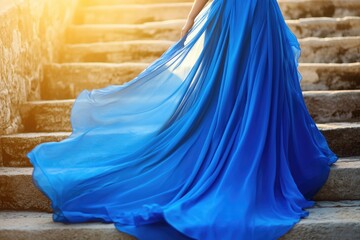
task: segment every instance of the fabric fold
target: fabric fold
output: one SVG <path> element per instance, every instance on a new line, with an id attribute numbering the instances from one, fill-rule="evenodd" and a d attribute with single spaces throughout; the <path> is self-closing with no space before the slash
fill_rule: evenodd
<path id="1" fill-rule="evenodd" d="M 300 87 L 301 75 L 298 70 L 298 63 L 301 51 L 299 43 L 286 24 L 276 0 L 215 0 L 207 5 L 195 20 L 195 24 L 188 34 L 173 45 L 161 56 L 130 82 L 120 85 L 111 85 L 105 88 L 82 91 L 77 97 L 71 111 L 72 134 L 62 141 L 39 144 L 27 155 L 34 167 L 33 178 L 34 184 L 52 201 L 53 221 L 69 223 L 93 221 L 112 222 L 118 230 L 132 235 L 140 239 L 229 239 L 277 239 L 291 229 L 300 219 L 308 215 L 306 209 L 314 204 L 312 198 L 327 180 L 331 166 L 338 158 L 332 151 L 307 110 Z"/>

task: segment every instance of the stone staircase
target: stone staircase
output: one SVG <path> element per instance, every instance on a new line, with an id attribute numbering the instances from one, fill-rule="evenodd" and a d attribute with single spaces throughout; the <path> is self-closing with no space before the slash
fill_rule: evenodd
<path id="1" fill-rule="evenodd" d="M 80 5 L 73 25 L 69 26 L 67 33 L 67 41 L 63 48 L 62 62 L 46 65 L 42 83 L 42 100 L 28 102 L 23 106 L 22 115 L 25 130 L 21 133 L 0 136 L 2 160 L 0 166 L 0 239 L 128 239 L 132 238 L 116 230 L 112 224 L 98 223 L 65 224 L 52 222 L 50 204 L 49 200 L 33 186 L 31 178 L 32 168 L 25 154 L 41 142 L 59 141 L 71 134 L 70 112 L 74 99 L 81 90 L 99 88 L 112 84 L 120 84 L 131 80 L 145 68 L 149 63 L 157 58 L 175 41 L 179 39 L 180 30 L 191 7 L 193 0 L 88 0 Z M 316 207 L 310 209 L 310 216 L 300 221 L 283 239 L 360 239 L 360 0 L 278 0 L 288 24 L 299 39 L 302 47 L 300 70 L 303 76 L 302 85 L 303 93 L 310 113 L 327 139 L 330 148 L 342 158 L 332 167 L 329 180 L 316 197 L 317 202 Z"/>

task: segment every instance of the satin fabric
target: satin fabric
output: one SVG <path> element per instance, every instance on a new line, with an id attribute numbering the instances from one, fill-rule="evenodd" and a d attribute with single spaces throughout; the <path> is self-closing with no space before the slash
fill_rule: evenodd
<path id="1" fill-rule="evenodd" d="M 101 89 L 83 90 L 77 97 L 71 112 L 72 135 L 59 142 L 41 143 L 27 154 L 34 167 L 33 182 L 51 201 L 54 221 L 68 223 L 97 221 L 114 224 L 117 229 L 144 240 L 191 239 L 213 240 L 256 239 L 277 239 L 288 231 L 303 217 L 309 215 L 305 208 L 313 206 L 312 198 L 327 180 L 330 167 L 338 158 L 329 148 L 325 139 L 315 124 L 305 105 L 300 85 L 301 77 L 297 67 L 300 54 L 300 46 L 295 36 L 286 25 L 276 0 L 215 0 L 207 5 L 196 18 L 194 26 L 186 36 L 175 43 L 160 57 L 134 79 L 122 85 L 110 85 Z"/>

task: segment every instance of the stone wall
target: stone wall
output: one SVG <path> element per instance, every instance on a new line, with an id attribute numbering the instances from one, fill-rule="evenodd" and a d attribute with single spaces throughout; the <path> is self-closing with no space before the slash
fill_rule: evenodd
<path id="1" fill-rule="evenodd" d="M 20 107 L 22 103 L 28 100 L 36 100 L 40 99 L 40 82 L 42 78 L 43 64 L 57 61 L 62 43 L 65 29 L 72 19 L 78 0 L 0 0 L 0 134 L 8 134 L 17 132 L 22 130 L 20 111 Z"/>

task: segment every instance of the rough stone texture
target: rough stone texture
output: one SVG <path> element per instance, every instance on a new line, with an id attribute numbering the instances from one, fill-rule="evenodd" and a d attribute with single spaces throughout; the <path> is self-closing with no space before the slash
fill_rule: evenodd
<path id="1" fill-rule="evenodd" d="M 100 5 L 112 5 L 131 4 L 144 4 L 163 3 L 171 3 L 188 2 L 192 2 L 195 0 L 82 0 L 82 3 L 85 5 L 93 5 L 97 6 Z M 211 1 L 213 0 L 208 0 Z"/>
<path id="2" fill-rule="evenodd" d="M 121 84 L 132 79 L 149 65 L 146 63 L 133 63 L 117 64 L 95 63 L 70 63 L 68 64 L 53 64 L 45 66 L 44 79 L 42 86 L 42 99 L 65 99 L 74 98 L 84 89 L 91 89 L 104 87 L 110 84 Z M 298 67 L 303 77 L 301 84 L 302 90 L 306 91 L 313 90 L 337 90 L 360 89 L 360 63 L 340 64 L 311 64 L 303 63 Z"/>
<path id="3" fill-rule="evenodd" d="M 98 43 L 80 44 L 70 44 L 65 46 L 63 52 L 63 57 L 62 62 L 107 62 L 116 63 L 137 61 L 138 62 L 152 62 L 161 56 L 174 42 L 166 40 L 136 40 L 132 41 Z M 356 62 L 360 61 L 360 37 L 354 37 L 324 38 L 310 38 L 300 39 L 299 41 L 301 45 L 302 53 L 300 60 L 301 62 L 316 63 L 343 63 Z"/>
<path id="4" fill-rule="evenodd" d="M 180 39 L 180 34 L 182 26 L 185 24 L 185 19 L 180 19 L 178 20 L 172 20 L 157 22 L 152 22 L 140 24 L 93 24 L 77 25 L 73 25 L 68 28 L 67 35 L 67 43 L 82 43 L 105 42 L 118 41 L 143 40 L 167 40 L 176 41 Z"/>
<path id="5" fill-rule="evenodd" d="M 15 132 L 21 129 L 21 119 L 19 115 L 19 105 L 27 100 L 39 99 L 39 88 L 43 62 L 50 62 L 58 59 L 57 51 L 63 39 L 64 31 L 67 22 L 71 19 L 77 0 L 65 0 L 61 1 L 41 0 L 3 0 L 1 4 L 0 19 L 0 107 L 0 134 L 6 134 Z"/>
<path id="6" fill-rule="evenodd" d="M 308 209 L 309 213 L 309 216 L 303 219 L 291 230 L 283 237 L 279 240 L 336 240 L 340 239 L 343 240 L 356 240 L 360 238 L 360 201 L 351 201 L 351 203 L 345 201 L 343 202 L 323 202 L 318 202 L 315 207 Z"/>
<path id="7" fill-rule="evenodd" d="M 0 136 L 0 167 L 3 166 L 4 166 L 4 161 L 2 151 L 5 145 L 2 143 L 2 140 Z"/>
<path id="8" fill-rule="evenodd" d="M 50 207 L 48 199 L 41 195 L 41 192 L 31 184 L 32 180 L 31 172 L 33 168 L 0 168 L 0 184 L 1 188 L 0 195 L 0 209 L 21 210 L 35 210 L 48 211 Z M 327 182 L 324 186 L 325 190 L 321 190 L 316 196 L 316 200 L 324 200 L 322 199 L 331 200 L 339 200 L 360 199 L 360 161 L 358 157 L 357 160 L 351 161 L 344 161 L 340 159 L 333 167 L 332 165 L 331 173 Z"/>
<path id="9" fill-rule="evenodd" d="M 71 131 L 70 116 L 71 110 L 74 100 L 58 100 L 54 101 L 33 101 L 23 105 L 22 112 L 23 119 L 25 128 L 25 131 L 44 132 L 52 132 L 67 131 Z"/>
<path id="10" fill-rule="evenodd" d="M 52 218 L 52 214 L 39 212 L 22 212 L 4 211 L 0 213 L 0 239 L 25 240 L 31 240 L 35 239 L 40 240 L 56 239 L 71 240 L 75 239 L 80 240 L 133 240 L 133 238 L 117 230 L 112 223 L 95 222 L 89 223 L 66 224 L 59 222 L 53 222 Z M 331 239 L 356 240 L 360 235 L 360 201 L 354 201 L 350 202 L 345 201 L 343 202 L 318 202 L 314 207 L 307 209 L 311 214 L 295 225 L 293 229 L 280 239 L 283 240 L 302 240 L 306 239 L 313 240 L 327 240 Z"/>
<path id="11" fill-rule="evenodd" d="M 313 37 L 331 37 L 352 36 L 356 36 L 360 35 L 360 17 L 352 16 L 351 17 L 337 18 L 330 18 L 326 17 L 318 18 L 304 18 L 296 20 L 288 20 L 286 21 L 288 25 L 298 38 Z"/>
<path id="12" fill-rule="evenodd" d="M 65 138 L 70 135 L 70 132 L 55 132 L 53 133 L 25 133 L 6 135 L 0 136 L 0 141 L 2 141 L 2 154 L 0 155 L 3 159 L 3 163 L 2 166 L 11 167 L 21 167 L 32 166 L 29 160 L 25 155 L 36 146 L 41 143 L 46 142 L 57 142 Z"/>
<path id="13" fill-rule="evenodd" d="M 105 87 L 111 84 L 121 84 L 129 81 L 134 78 L 150 64 L 146 63 L 124 63 L 120 64 L 98 63 L 68 63 L 64 64 L 55 64 L 45 65 L 44 70 L 44 79 L 41 88 L 41 98 L 45 100 L 66 99 L 74 99 L 83 89 L 93 89 Z M 303 63 L 298 67 L 303 77 L 301 84 L 302 90 L 306 91 L 313 90 L 337 90 L 360 89 L 360 63 L 342 64 L 307 64 Z"/>
<path id="14" fill-rule="evenodd" d="M 360 62 L 356 63 L 342 64 L 309 64 L 307 63 L 299 64 L 299 70 L 303 78 L 301 84 L 302 90 L 308 91 L 309 90 L 341 90 L 360 89 Z"/>
<path id="15" fill-rule="evenodd" d="M 67 29 L 67 43 L 85 43 L 102 42 L 121 41 L 140 40 L 138 39 L 147 40 L 155 39 L 162 40 L 170 40 L 175 41 L 179 40 L 181 28 L 185 23 L 186 19 L 180 19 L 157 22 L 151 22 L 140 24 L 95 24 L 73 25 Z M 356 36 L 360 35 L 360 17 L 345 17 L 343 18 L 314 18 L 294 20 L 287 20 L 287 24 L 291 28 L 298 38 L 313 37 L 331 37 L 352 36 Z"/>
<path id="16" fill-rule="evenodd" d="M 174 42 L 170 41 L 162 40 L 139 40 L 135 41 L 131 41 L 103 43 L 81 44 L 68 45 L 64 46 L 62 62 L 107 62 L 111 63 L 134 62 L 151 62 L 155 60 L 161 56 Z"/>
<path id="17" fill-rule="evenodd" d="M 2 156 L 0 153 L 0 158 L 3 157 L 3 166 L 14 167 L 27 167 L 32 166 L 25 154 L 38 144 L 44 142 L 53 142 L 63 140 L 72 133 L 70 132 L 62 132 L 44 133 L 38 132 L 40 133 L 27 133 L 7 135 L 0 137 L 0 141 L 3 141 Z M 360 123 L 328 123 L 324 124 L 317 124 L 318 127 L 325 136 L 330 148 L 339 156 L 360 156 Z"/>
<path id="18" fill-rule="evenodd" d="M 317 63 L 343 63 L 360 62 L 360 36 L 353 36 L 351 37 L 344 37 L 322 38 L 310 37 L 299 40 L 301 47 L 302 51 L 301 53 L 300 62 Z"/>
<path id="19" fill-rule="evenodd" d="M 333 123 L 317 124 L 317 125 L 323 134 L 326 138 L 331 149 L 339 156 L 360 156 L 360 125 L 359 121 L 354 123 Z"/>
<path id="20" fill-rule="evenodd" d="M 71 63 L 67 64 L 53 64 L 45 66 L 44 77 L 41 94 L 42 99 L 74 99 L 82 90 L 87 89 L 89 90 L 99 88 L 105 87 L 112 84 L 121 84 L 129 81 L 136 77 L 139 73 L 145 69 L 148 65 L 147 63 L 128 63 L 118 64 L 96 63 Z"/>
<path id="21" fill-rule="evenodd" d="M 8 135 L 0 137 L 0 165 L 7 166 L 0 169 L 0 209 L 51 211 L 50 202 L 31 182 L 32 168 L 10 168 L 31 166 L 25 154 L 41 142 L 59 141 L 67 137 L 71 132 L 55 132 L 71 130 L 69 118 L 73 100 L 51 101 L 32 101 L 39 99 L 39 86 L 41 85 L 42 99 L 55 99 L 74 98 L 81 90 L 99 88 L 112 84 L 120 84 L 133 78 L 151 62 L 157 58 L 169 47 L 172 42 L 133 41 L 134 40 L 167 40 L 176 41 L 193 0 L 84 0 L 90 5 L 100 5 L 132 3 L 150 3 L 189 2 L 178 4 L 162 4 L 150 6 L 117 6 L 96 8 L 92 7 L 84 8 L 78 22 L 83 21 L 97 23 L 105 22 L 118 24 L 112 25 L 73 25 L 67 32 L 67 42 L 72 43 L 83 43 L 125 41 L 125 43 L 107 43 L 66 45 L 62 61 L 107 62 L 143 61 L 145 63 L 129 64 L 105 64 L 93 63 L 47 64 L 43 70 L 41 63 L 59 60 L 56 52 L 62 40 L 63 25 L 59 21 L 66 19 L 66 12 L 61 12 L 65 5 L 69 6 L 70 0 L 53 2 L 51 6 L 46 5 L 49 0 L 21 1 L 36 8 L 22 23 L 8 26 L 28 30 L 17 34 L 1 35 L 0 42 L 7 36 L 12 37 L 11 48 L 13 57 L 3 59 L 16 61 L 12 76 L 19 75 L 19 69 L 26 71 L 26 79 L 14 83 L 16 98 L 31 93 L 28 99 L 33 102 L 26 103 L 21 107 L 27 131 L 55 131 L 54 133 L 29 133 Z M 303 90 L 326 90 L 359 89 L 360 63 L 342 64 L 309 64 L 310 62 L 345 63 L 360 61 L 360 17 L 346 17 L 344 18 L 325 18 L 290 20 L 286 21 L 298 37 L 328 37 L 324 39 L 314 38 L 301 39 L 302 55 L 300 69 L 303 76 L 302 86 Z M 331 149 L 339 156 L 351 156 L 360 155 L 360 91 L 348 91 L 306 92 L 304 96 L 310 112 L 316 122 L 341 121 L 358 121 L 358 123 L 331 123 L 317 124 L 327 139 Z M 133 239 L 117 231 L 112 224 L 91 223 L 68 225 L 52 222 L 50 214 L 29 212 L 1 212 L 0 217 L 0 239 Z M 343 201 L 341 202 L 319 202 L 315 208 L 310 209 L 310 216 L 299 223 L 283 239 L 360 239 L 360 201 Z M 360 199 L 360 157 L 341 158 L 333 167 L 328 181 L 316 196 L 316 200 Z M 287 19 L 312 16 L 342 17 L 348 15 L 360 15 L 360 0 L 278 0 Z M 119 24 L 120 22 L 141 23 L 156 20 L 162 21 L 176 18 L 183 18 L 178 20 L 134 25 Z M 0 85 L 0 102 L 2 105 L 2 95 L 15 94 Z M 49 32 L 44 28 L 49 25 L 43 23 L 45 18 L 51 18 Z M 27 41 L 38 31 L 40 35 L 33 42 Z M 0 44 L 0 57 L 9 56 L 9 51 L 4 53 Z M 5 112 L 0 108 L 0 117 L 14 114 Z M 15 118 L 15 127 L 20 126 L 20 120 Z M 43 17 L 39 21 L 31 19 L 40 16 L 40 11 Z M 44 81 L 40 84 L 39 79 L 44 71 Z M 23 57 L 33 62 L 22 63 Z M 131 15 L 130 21 L 123 18 Z M 65 15 L 56 16 L 58 11 Z M 53 11 L 56 6 L 59 10 Z"/>
<path id="22" fill-rule="evenodd" d="M 324 200 L 337 201 L 346 199 L 347 200 L 360 200 L 360 172 L 358 171 L 360 167 L 360 161 L 359 157 L 351 157 L 349 158 L 343 158 L 337 161 L 340 162 L 335 163 L 331 170 L 330 175 L 328 180 L 321 190 L 317 194 L 315 197 L 315 200 Z"/>
<path id="23" fill-rule="evenodd" d="M 360 90 L 348 90 L 346 91 L 307 91 L 303 93 L 308 109 L 314 120 L 319 123 L 328 122 L 336 122 L 359 121 L 360 116 L 359 112 L 360 98 Z M 41 132 L 48 132 L 71 131 L 70 118 L 71 109 L 75 99 L 69 99 L 67 100 L 32 101 L 23 105 L 22 112 L 25 127 L 25 131 L 30 132 L 36 131 Z"/>
<path id="24" fill-rule="evenodd" d="M 147 22 L 162 21 L 172 19 L 185 19 L 188 15 L 190 11 L 192 6 L 191 2 L 185 3 L 163 3 L 143 5 L 122 5 L 106 6 L 86 7 L 81 11 L 77 17 L 81 23 L 86 24 L 92 24 L 94 23 L 99 24 L 128 23 L 142 23 Z"/>
<path id="25" fill-rule="evenodd" d="M 85 223 L 67 224 L 60 222 L 53 222 L 52 218 L 52 214 L 40 212 L 16 212 L 4 211 L 0 213 L 0 239 L 23 240 L 47 240 L 51 239 L 56 240 L 128 240 L 134 240 L 136 239 L 121 232 L 116 229 L 113 223 L 103 223 L 99 222 Z"/>
<path id="26" fill-rule="evenodd" d="M 334 91 L 310 91 L 302 92 L 308 109 L 315 122 L 320 123 L 331 122 L 360 121 L 360 90 L 339 90 Z"/>
<path id="27" fill-rule="evenodd" d="M 332 17 L 355 16 L 360 16 L 360 1 L 356 0 L 278 0 L 278 2 L 285 18 L 288 19 L 294 19 L 312 17 Z"/>
<path id="28" fill-rule="evenodd" d="M 145 1 L 129 1 L 119 4 L 120 1 L 106 1 L 106 2 L 94 7 L 85 7 L 78 17 L 80 23 L 90 24 L 95 23 L 102 24 L 115 23 L 139 23 L 172 19 L 179 19 L 186 18 L 191 8 L 192 3 L 183 1 L 174 3 L 167 1 L 164 3 L 161 2 L 156 4 L 147 4 L 139 5 Z M 286 19 L 296 19 L 308 17 L 333 17 L 356 16 L 360 16 L 360 2 L 356 0 L 300 0 L 278 0 L 279 4 L 283 14 Z M 127 5 L 124 3 L 134 3 L 131 5 Z"/>
<path id="29" fill-rule="evenodd" d="M 0 209 L 19 209 L 26 210 L 33 209 L 50 212 L 51 211 L 50 204 L 50 200 L 39 190 L 35 186 L 32 181 L 32 172 L 33 168 L 0 168 Z"/>

